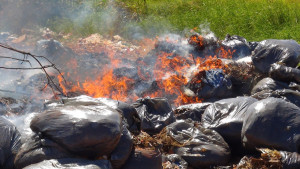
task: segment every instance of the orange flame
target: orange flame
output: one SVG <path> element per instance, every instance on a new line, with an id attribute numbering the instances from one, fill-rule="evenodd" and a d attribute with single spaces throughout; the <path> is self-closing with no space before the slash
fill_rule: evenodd
<path id="1" fill-rule="evenodd" d="M 110 60 L 110 64 L 103 66 L 101 70 L 94 70 L 89 73 L 97 75 L 94 79 L 79 79 L 84 77 L 82 77 L 67 73 L 66 76 L 76 80 L 75 84 L 67 84 L 72 85 L 71 89 L 64 85 L 62 77 L 58 76 L 58 78 L 61 87 L 64 93 L 80 91 L 94 97 L 104 97 L 122 101 L 134 101 L 139 97 L 134 94 L 134 86 L 136 81 L 127 77 L 121 77 L 117 78 L 114 74 L 114 69 L 118 68 L 122 66 L 122 57 L 134 54 L 135 52 L 138 74 L 140 80 L 149 81 L 152 77 L 157 83 L 159 90 L 152 91 L 145 94 L 142 97 L 147 95 L 151 97 L 167 97 L 173 104 L 177 106 L 181 104 L 193 103 L 202 101 L 202 99 L 195 96 L 188 96 L 184 91 L 184 87 L 188 84 L 191 79 L 186 75 L 195 76 L 200 71 L 214 69 L 224 69 L 225 66 L 220 59 L 215 56 L 209 56 L 205 58 L 195 58 L 192 56 L 187 57 L 175 55 L 171 53 L 160 52 L 157 57 L 153 72 L 153 78 L 151 73 L 147 72 L 142 68 L 150 66 L 144 63 L 142 57 L 149 53 L 154 47 L 156 40 L 145 39 L 140 43 L 140 47 L 128 53 L 128 51 L 120 55 L 119 49 L 103 46 L 97 47 L 96 43 L 90 47 L 86 47 L 87 52 L 105 53 Z M 199 35 L 200 36 L 192 36 L 189 40 L 189 44 L 196 44 L 200 47 L 204 46 L 203 37 Z M 227 51 L 222 48 L 215 52 L 223 58 L 230 58 L 235 51 Z M 70 69 L 73 69 L 78 66 L 76 61 L 71 60 Z M 201 79 L 196 79 L 195 83 L 201 83 Z M 191 67 L 196 67 L 195 71 L 191 71 Z M 81 47 L 80 53 L 84 52 Z M 70 71 L 74 73 L 78 73 L 75 71 Z M 171 40 L 167 38 L 167 42 Z M 177 43 L 176 41 L 171 43 Z"/>
<path id="2" fill-rule="evenodd" d="M 189 41 L 188 39 L 189 44 L 200 47 L 204 46 L 204 38 L 200 35 L 192 35 L 189 39 Z"/>

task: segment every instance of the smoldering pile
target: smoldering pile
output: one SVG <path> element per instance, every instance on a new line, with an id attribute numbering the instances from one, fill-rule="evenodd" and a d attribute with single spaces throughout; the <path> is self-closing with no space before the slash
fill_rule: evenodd
<path id="1" fill-rule="evenodd" d="M 250 42 L 239 36 L 228 36 L 222 41 L 205 37 L 200 35 L 193 35 L 187 43 L 167 40 L 157 42 L 156 47 L 145 56 L 136 60 L 125 59 L 126 64 L 122 67 L 115 68 L 113 74 L 123 78 L 134 79 L 131 90 L 126 91 L 126 98 L 135 95 L 143 98 L 135 99 L 132 103 L 99 97 L 95 98 L 84 95 L 73 97 L 63 97 L 59 100 L 54 99 L 46 102 L 39 112 L 21 116 L 25 124 L 15 126 L 16 120 L 8 121 L 5 117 L 0 117 L 0 132 L 2 136 L 0 143 L 0 166 L 5 169 L 16 168 L 101 168 L 126 169 L 143 168 L 147 169 L 174 168 L 300 168 L 300 162 L 300 106 L 300 69 L 296 68 L 300 60 L 300 45 L 292 40 L 266 40 L 259 42 Z M 69 49 L 65 48 L 56 41 L 46 41 L 42 44 L 56 44 L 49 53 L 44 50 L 49 57 L 68 54 L 73 57 L 81 57 Z M 157 78 L 160 73 L 157 68 L 164 72 L 172 70 L 175 77 L 183 82 L 176 81 L 177 89 L 172 86 L 173 94 L 164 85 L 165 80 L 172 76 Z M 162 87 L 165 97 L 143 97 L 159 91 Z M 178 70 L 172 61 L 177 61 L 178 56 L 180 60 L 179 65 L 189 69 L 189 71 Z M 175 103 L 179 94 L 183 95 L 180 104 L 192 102 L 199 102 L 179 106 Z M 17 102 L 7 102 L 3 99 L 3 111 Z M 90 55 L 91 62 L 85 56 L 83 66 L 95 61 L 94 55 Z M 166 68 L 156 62 L 166 62 L 160 58 L 165 56 L 168 64 Z M 52 58 L 55 63 L 60 66 L 61 58 Z M 185 78 L 181 78 L 181 72 L 187 73 L 192 72 Z M 108 57 L 104 57 L 104 62 L 111 62 Z M 197 67 L 197 58 L 201 59 Z M 86 93 L 83 89 L 78 93 Z M 216 57 L 204 58 L 211 55 Z"/>

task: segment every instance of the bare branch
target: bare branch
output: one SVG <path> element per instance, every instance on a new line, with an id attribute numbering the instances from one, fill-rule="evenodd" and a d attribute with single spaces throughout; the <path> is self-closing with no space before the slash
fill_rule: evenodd
<path id="1" fill-rule="evenodd" d="M 12 67 L 1 67 L 0 65 L 0 69 L 8 69 L 23 70 L 33 70 L 42 69 L 40 70 L 48 68 L 53 68 L 53 65 L 46 65 L 46 66 L 31 68 L 33 67 L 28 68 L 24 68 L 14 67 L 10 68 Z"/>
<path id="2" fill-rule="evenodd" d="M 10 57 L 4 56 L 0 56 L 0 58 L 6 59 L 10 59 L 24 62 L 28 62 L 29 64 L 29 60 L 28 60 L 24 58 L 25 59 L 21 59 Z"/>
<path id="3" fill-rule="evenodd" d="M 16 52 L 24 55 L 24 57 L 23 59 L 19 59 L 10 57 L 3 56 L 2 58 L 10 58 L 8 59 L 18 60 L 23 62 L 27 62 L 31 64 L 29 60 L 28 61 L 28 56 L 32 58 L 37 62 L 40 67 L 30 68 L 18 68 L 0 67 L 0 69 L 3 69 L 26 70 L 41 69 L 44 73 L 46 77 L 48 82 L 47 82 L 46 86 L 49 85 L 54 95 L 55 96 L 56 96 L 56 92 L 55 94 L 53 87 L 54 88 L 59 91 L 63 96 L 64 94 L 61 90 L 54 82 L 48 73 L 46 69 L 52 67 L 50 68 L 54 68 L 64 80 L 65 84 L 66 82 L 66 81 L 63 75 L 60 71 L 55 65 L 54 63 L 53 63 L 47 58 L 43 56 L 37 56 L 25 51 L 19 50 L 12 47 L 8 45 L 0 43 L 0 47 Z M 49 62 L 51 64 L 49 65 L 43 65 L 39 59 L 37 58 L 42 58 Z"/>

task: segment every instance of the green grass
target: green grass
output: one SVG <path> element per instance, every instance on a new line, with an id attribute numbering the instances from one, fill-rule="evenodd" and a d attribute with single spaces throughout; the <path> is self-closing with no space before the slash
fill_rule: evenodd
<path id="1" fill-rule="evenodd" d="M 57 31 L 72 32 L 75 34 L 84 35 L 97 32 L 104 34 L 108 31 L 112 34 L 118 34 L 129 37 L 128 30 L 132 30 L 132 26 L 138 26 L 143 34 L 150 36 L 155 36 L 165 32 L 169 32 L 182 33 L 193 28 L 197 27 L 202 24 L 209 25 L 210 29 L 220 38 L 224 38 L 226 34 L 233 34 L 242 36 L 251 41 L 257 41 L 270 38 L 283 39 L 293 39 L 300 42 L 300 0 L 145 0 L 116 0 L 118 8 L 129 11 L 128 15 L 131 19 L 124 21 L 123 17 L 118 18 L 111 24 L 109 29 L 106 27 L 101 27 L 103 20 L 101 20 L 105 7 L 94 4 L 92 4 L 98 8 L 80 24 L 73 20 L 71 21 L 56 19 L 49 22 L 52 28 Z"/>

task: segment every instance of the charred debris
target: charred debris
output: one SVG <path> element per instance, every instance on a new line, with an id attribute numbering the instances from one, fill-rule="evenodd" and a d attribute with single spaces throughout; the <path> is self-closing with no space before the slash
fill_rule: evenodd
<path id="1" fill-rule="evenodd" d="M 300 103 L 300 57 L 300 45 L 292 40 L 277 40 L 271 39 L 258 42 L 248 42 L 244 37 L 227 35 L 224 40 L 195 34 L 186 39 L 175 35 L 170 35 L 153 40 L 145 39 L 138 45 L 127 42 L 117 35 L 110 41 L 97 34 L 84 39 L 80 39 L 74 43 L 69 42 L 64 44 L 50 38 L 48 34 L 33 47 L 20 45 L 25 42 L 25 37 L 14 38 L 8 33 L 0 33 L 0 42 L 1 75 L 5 77 L 5 71 L 9 71 L 7 75 L 16 77 L 16 82 L 2 86 L 0 104 L 0 135 L 0 169 L 63 168 L 112 169 L 173 169 L 224 168 L 232 169 L 245 168 L 300 168 Z M 38 71 L 29 74 L 25 71 Z"/>

